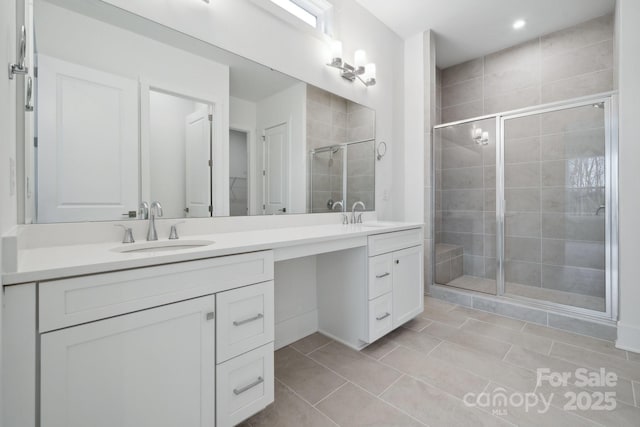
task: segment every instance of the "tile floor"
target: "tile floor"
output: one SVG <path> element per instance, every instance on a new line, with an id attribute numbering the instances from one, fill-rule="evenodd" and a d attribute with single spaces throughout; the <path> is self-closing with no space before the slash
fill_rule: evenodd
<path id="1" fill-rule="evenodd" d="M 543 426 L 640 426 L 640 355 L 616 349 L 613 343 L 475 310 L 425 296 L 425 312 L 421 315 L 359 353 L 316 333 L 277 351 L 275 357 L 275 403 L 243 423 L 242 427 L 387 426 Z M 618 374 L 617 384 L 612 388 L 591 387 L 580 389 L 571 383 L 566 387 L 553 388 L 546 382 L 536 387 L 536 368 L 548 368 L 555 372 L 573 372 L 582 366 L 594 372 L 601 368 Z M 462 402 L 466 393 L 515 396 L 534 391 L 548 399 L 554 393 L 548 411 L 541 415 L 542 403 L 528 411 L 516 404 L 505 407 L 468 407 Z M 564 393 L 576 390 L 592 397 L 591 392 L 616 392 L 616 410 L 562 410 L 567 402 Z"/>

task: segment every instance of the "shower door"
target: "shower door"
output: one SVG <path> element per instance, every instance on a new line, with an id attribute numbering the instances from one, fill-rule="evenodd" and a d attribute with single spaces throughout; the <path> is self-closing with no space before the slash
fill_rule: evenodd
<path id="1" fill-rule="evenodd" d="M 346 176 L 344 172 L 345 154 L 345 146 L 333 146 L 315 150 L 310 152 L 310 176 L 309 213 L 331 212 L 333 203 L 340 201 L 345 205 L 345 197 L 344 193 Z M 344 209 L 336 208 L 336 212 Z"/>
<path id="2" fill-rule="evenodd" d="M 499 293 L 511 297 L 532 299 L 549 304 L 568 307 L 577 312 L 599 312 L 611 316 L 611 258 L 610 249 L 612 193 L 612 139 L 610 135 L 610 99 L 604 99 L 503 117 L 501 121 L 503 139 L 499 152 L 501 158 L 499 176 L 499 193 L 504 195 L 499 224 L 502 245 L 499 249 L 503 267 L 499 272 Z"/>
<path id="3" fill-rule="evenodd" d="M 495 295 L 497 291 L 496 220 L 496 143 L 498 135 L 497 117 L 491 118 L 467 121 L 437 127 L 434 131 L 434 140 L 433 165 L 435 173 L 434 198 L 434 283 Z"/>

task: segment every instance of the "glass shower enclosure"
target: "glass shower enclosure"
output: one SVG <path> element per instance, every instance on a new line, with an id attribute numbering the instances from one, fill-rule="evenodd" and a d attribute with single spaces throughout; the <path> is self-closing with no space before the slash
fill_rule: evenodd
<path id="1" fill-rule="evenodd" d="M 374 210 L 375 192 L 375 140 L 366 140 L 318 148 L 309 152 L 310 161 L 309 174 L 309 213 L 331 212 L 334 204 L 339 201 L 343 204 L 341 209 L 336 207 L 335 212 L 348 211 L 356 201 L 362 201 L 365 205 L 365 210 L 370 211 Z"/>
<path id="2" fill-rule="evenodd" d="M 617 148 L 611 96 L 591 98 L 436 126 L 434 130 L 433 162 L 434 172 L 434 283 L 479 292 L 497 295 L 599 317 L 612 318 L 617 317 Z"/>

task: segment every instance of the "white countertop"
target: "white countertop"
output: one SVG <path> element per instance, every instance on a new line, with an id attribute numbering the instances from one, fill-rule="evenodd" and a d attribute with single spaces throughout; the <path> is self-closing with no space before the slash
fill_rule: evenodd
<path id="1" fill-rule="evenodd" d="M 19 250 L 17 271 L 2 274 L 2 285 L 10 285 L 128 269 L 228 255 L 324 242 L 418 228 L 423 227 L 422 223 L 407 223 L 367 222 L 355 225 L 320 225 L 235 232 L 181 236 L 181 240 L 210 240 L 216 242 L 211 245 L 179 250 L 156 252 L 121 253 L 113 250 L 127 245 L 113 242 L 94 244 L 84 244 L 27 249 Z"/>

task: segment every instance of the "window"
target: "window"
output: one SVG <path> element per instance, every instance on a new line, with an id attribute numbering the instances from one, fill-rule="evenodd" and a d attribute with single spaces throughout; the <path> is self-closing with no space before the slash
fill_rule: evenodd
<path id="1" fill-rule="evenodd" d="M 318 23 L 318 19 L 316 15 L 315 15 L 293 0 L 271 0 L 272 2 L 281 7 L 288 12 L 315 28 L 317 28 Z"/>
<path id="2" fill-rule="evenodd" d="M 331 33 L 331 14 L 333 6 L 326 0 L 253 0 L 254 3 L 278 17 L 299 28 L 313 31 L 314 33 L 322 35 Z"/>

